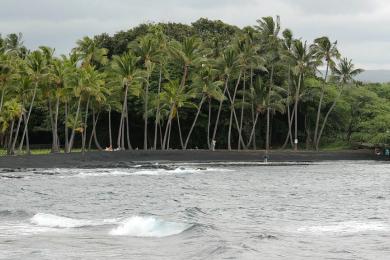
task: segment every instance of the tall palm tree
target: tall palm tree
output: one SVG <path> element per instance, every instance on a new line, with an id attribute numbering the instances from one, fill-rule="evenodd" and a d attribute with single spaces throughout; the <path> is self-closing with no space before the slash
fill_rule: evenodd
<path id="1" fill-rule="evenodd" d="M 326 64 L 326 67 L 323 84 L 321 88 L 319 104 L 318 103 L 316 122 L 314 135 L 315 149 L 318 150 L 317 141 L 319 125 L 323 99 L 324 98 L 325 88 L 328 78 L 328 74 L 329 68 L 334 67 L 335 63 L 334 59 L 341 57 L 337 48 L 337 42 L 331 43 L 328 37 L 324 36 L 314 40 L 314 47 L 316 51 L 316 55 L 319 60 L 324 60 Z"/>
<path id="2" fill-rule="evenodd" d="M 318 65 L 318 61 L 315 57 L 315 50 L 309 46 L 308 46 L 306 42 L 303 43 L 301 40 L 294 40 L 291 48 L 291 52 L 289 54 L 289 61 L 292 65 L 292 70 L 293 74 L 297 77 L 297 84 L 295 92 L 294 115 L 295 131 L 294 132 L 294 150 L 297 151 L 298 149 L 298 106 L 300 94 L 301 87 L 306 73 L 311 73 L 313 74 L 315 70 Z"/>
<path id="3" fill-rule="evenodd" d="M 287 113 L 288 135 L 287 133 L 286 139 L 282 147 L 283 150 L 286 146 L 289 139 L 292 147 L 293 147 L 292 132 L 292 122 L 294 117 L 290 110 L 290 106 L 292 101 L 292 81 L 291 76 L 292 78 L 291 64 L 292 63 L 288 62 L 284 65 L 287 65 L 287 98 L 286 103 Z M 283 34 L 282 49 L 281 48 L 282 56 L 287 57 L 291 51 L 293 40 L 293 34 L 291 30 L 287 29 L 285 29 L 282 34 Z"/>
<path id="4" fill-rule="evenodd" d="M 229 81 L 232 75 L 232 74 L 236 73 L 239 67 L 239 63 L 238 56 L 237 52 L 232 48 L 230 48 L 223 52 L 221 57 L 217 60 L 217 67 L 220 71 L 221 77 L 222 77 L 224 82 L 224 86 L 223 95 L 224 95 L 224 97 L 228 90 Z M 220 116 L 224 99 L 219 100 L 219 105 L 218 109 L 215 123 L 211 140 L 212 143 L 216 138 L 216 136 L 218 128 Z M 209 146 L 211 148 L 210 143 Z"/>
<path id="5" fill-rule="evenodd" d="M 144 96 L 144 150 L 148 149 L 148 105 L 150 81 L 150 77 L 154 69 L 155 65 L 158 61 L 160 55 L 159 44 L 156 38 L 151 34 L 142 37 L 138 40 L 129 44 L 130 49 L 134 50 L 134 53 L 139 57 L 142 62 L 144 67 L 146 70 L 146 77 L 145 88 L 143 98 Z"/>
<path id="6" fill-rule="evenodd" d="M 278 15 L 275 20 L 271 17 L 264 17 L 258 21 L 257 19 L 258 24 L 257 28 L 261 34 L 262 37 L 263 49 L 266 53 L 265 57 L 267 61 L 269 76 L 268 102 L 270 102 L 270 97 L 274 83 L 275 66 L 279 59 L 279 41 L 278 37 L 280 30 L 280 19 Z M 270 115 L 271 109 L 268 104 L 267 113 L 267 119 L 266 142 L 266 150 L 269 151 L 270 121 Z"/>
<path id="7" fill-rule="evenodd" d="M 354 82 L 354 77 L 363 72 L 363 70 L 359 68 L 355 68 L 355 65 L 351 62 L 353 61 L 346 58 L 343 58 L 337 65 L 332 68 L 332 76 L 334 80 L 338 83 L 339 87 L 339 92 L 335 98 L 331 106 L 328 110 L 324 118 L 321 128 L 319 132 L 318 137 L 315 141 L 316 150 L 318 149 L 323 132 L 330 114 L 336 106 L 337 102 L 342 94 L 345 87 L 350 84 Z"/>
<path id="8" fill-rule="evenodd" d="M 19 151 L 21 151 L 25 137 L 28 138 L 27 133 L 28 125 L 31 114 L 39 85 L 44 79 L 47 75 L 47 62 L 42 51 L 37 50 L 33 52 L 27 56 L 26 64 L 26 68 L 27 72 L 30 76 L 34 83 L 34 86 L 29 108 L 28 113 L 25 120 L 24 129 L 19 147 Z M 30 153 L 29 149 L 29 145 L 27 141 L 27 153 Z"/>
<path id="9" fill-rule="evenodd" d="M 129 124 L 128 120 L 127 109 L 128 103 L 127 105 L 129 90 L 130 87 L 132 92 L 133 91 L 135 95 L 139 96 L 141 91 L 139 83 L 144 79 L 144 73 L 137 68 L 137 63 L 140 59 L 133 54 L 134 53 L 129 52 L 119 56 L 114 56 L 112 61 L 111 68 L 115 83 L 116 82 L 122 86 L 124 95 L 123 98 L 122 109 L 117 142 L 118 148 L 124 149 L 124 137 L 125 119 Z M 131 145 L 127 148 L 131 149 Z M 130 130 L 127 128 L 128 132 Z"/>

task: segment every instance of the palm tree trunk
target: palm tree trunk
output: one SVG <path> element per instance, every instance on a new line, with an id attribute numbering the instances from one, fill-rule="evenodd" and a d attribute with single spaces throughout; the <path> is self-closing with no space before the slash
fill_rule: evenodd
<path id="1" fill-rule="evenodd" d="M 235 109 L 231 110 L 233 111 L 234 121 L 235 119 L 236 128 L 239 129 L 239 124 L 236 113 L 235 114 Z M 233 100 L 230 94 L 229 90 L 227 90 L 227 93 L 230 103 L 233 104 Z M 242 138 L 239 138 L 239 140 L 241 141 L 241 145 L 245 148 L 243 149 L 246 149 L 246 147 L 244 143 Z M 240 133 L 239 134 L 240 136 Z"/>
<path id="2" fill-rule="evenodd" d="M 170 130 L 169 130 L 171 123 L 173 115 L 172 115 L 174 108 L 174 104 L 172 104 L 170 110 L 168 118 L 165 129 L 164 134 L 163 142 L 162 147 L 163 150 L 166 149 L 167 140 L 168 138 L 168 134 Z"/>
<path id="3" fill-rule="evenodd" d="M 3 86 L 3 87 L 0 100 L 0 114 L 1 112 L 3 107 L 5 92 L 5 86 Z"/>
<path id="4" fill-rule="evenodd" d="M 210 142 L 210 132 L 211 116 L 211 98 L 208 98 L 208 118 L 207 135 L 207 142 L 208 148 L 209 150 L 211 145 Z"/>
<path id="5" fill-rule="evenodd" d="M 179 136 L 181 147 L 183 149 L 184 149 L 184 145 L 183 141 L 181 128 L 179 116 L 179 111 L 178 109 L 176 113 L 177 115 L 177 122 L 178 126 Z"/>
<path id="6" fill-rule="evenodd" d="M 84 129 L 83 127 L 82 138 L 82 152 L 84 155 L 85 151 L 86 141 L 87 134 L 88 112 L 89 108 L 90 96 L 88 96 L 87 102 L 85 110 Z"/>
<path id="7" fill-rule="evenodd" d="M 76 113 L 76 115 L 75 120 L 73 125 L 69 142 L 67 151 L 65 152 L 70 153 L 73 147 L 74 140 L 76 127 L 77 125 L 79 115 L 80 111 L 81 103 L 82 96 L 80 95 L 78 102 Z"/>
<path id="8" fill-rule="evenodd" d="M 253 124 L 249 140 L 247 146 L 249 146 L 252 140 L 255 135 L 256 124 L 257 124 L 259 114 L 257 111 L 256 114 Z"/>
<path id="9" fill-rule="evenodd" d="M 186 149 L 187 146 L 193 130 L 195 126 L 199 115 L 203 104 L 206 98 L 204 94 L 203 96 L 198 107 L 197 113 L 194 120 L 192 124 L 189 132 L 184 145 L 183 149 Z"/>
<path id="10" fill-rule="evenodd" d="M 38 84 L 36 81 L 35 86 L 33 92 L 33 94 L 31 102 L 28 113 L 27 117 L 25 121 L 24 131 L 23 132 L 21 141 L 19 147 L 19 153 L 22 149 L 23 143 L 24 143 L 24 139 L 27 134 L 28 123 L 29 121 L 33 106 L 36 95 L 37 90 L 38 86 Z"/>
<path id="11" fill-rule="evenodd" d="M 31 154 L 30 148 L 29 137 L 29 131 L 27 127 L 26 132 L 26 154 L 29 155 Z M 24 113 L 24 118 L 26 121 L 26 117 Z"/>
<path id="12" fill-rule="evenodd" d="M 234 105 L 235 101 L 236 94 L 237 92 L 238 86 L 240 82 L 242 71 L 240 70 L 239 76 L 236 83 L 234 91 L 232 101 L 231 99 L 230 117 L 229 121 L 228 136 L 228 150 L 231 150 L 231 136 L 232 124 L 233 114 L 235 111 Z M 238 132 L 239 131 L 239 127 L 237 124 L 238 128 Z M 229 93 L 229 90 L 226 91 Z M 240 136 L 240 133 L 239 134 Z M 240 139 L 239 140 L 240 142 Z"/>
<path id="13" fill-rule="evenodd" d="M 150 73 L 148 73 L 147 81 L 145 89 L 144 106 L 144 145 L 143 149 L 146 150 L 148 149 L 148 140 L 147 136 L 148 124 L 148 99 L 149 87 L 149 83 Z"/>
<path id="14" fill-rule="evenodd" d="M 59 97 L 57 97 L 56 102 L 55 112 L 54 121 L 54 136 L 56 140 L 55 141 L 54 152 L 57 153 L 60 151 L 59 143 L 58 130 L 58 123 L 59 105 Z"/>
<path id="15" fill-rule="evenodd" d="M 255 114 L 255 107 L 252 100 L 251 105 L 252 120 L 254 127 L 256 126 L 255 119 L 255 115 L 257 112 Z M 253 69 L 251 66 L 250 73 L 250 86 L 251 92 L 253 95 Z M 253 144 L 253 150 L 255 150 L 257 149 L 256 144 L 256 135 L 254 134 L 252 139 L 253 141 L 252 146 Z M 251 145 L 250 144 L 250 142 L 248 142 L 247 146 Z"/>
<path id="16" fill-rule="evenodd" d="M 54 148 L 56 144 L 55 145 L 56 141 L 54 127 L 53 111 L 52 110 L 51 98 L 49 97 L 48 96 L 48 101 L 47 101 L 48 103 L 47 104 L 49 112 L 50 122 L 52 133 L 52 144 L 51 153 L 55 152 L 54 151 Z"/>
<path id="17" fill-rule="evenodd" d="M 268 91 L 267 98 L 267 117 L 266 138 L 266 147 L 265 147 L 267 151 L 269 150 L 270 146 L 270 95 L 272 90 L 273 84 L 273 77 L 274 71 L 274 67 L 273 64 L 271 68 L 270 81 L 270 87 Z"/>
<path id="18" fill-rule="evenodd" d="M 128 149 L 131 150 L 132 150 L 132 147 L 130 139 L 130 135 L 129 122 L 128 107 L 126 105 L 126 131 L 127 141 Z"/>
<path id="19" fill-rule="evenodd" d="M 109 107 L 108 115 L 109 131 L 109 144 L 110 146 L 108 147 L 112 148 L 113 143 L 112 142 L 112 133 L 111 118 L 111 107 Z"/>
<path id="20" fill-rule="evenodd" d="M 285 149 L 289 140 L 290 140 L 291 146 L 293 148 L 292 133 L 292 123 L 294 119 L 295 106 L 291 112 L 291 113 L 288 117 L 288 133 L 286 137 L 285 141 L 282 147 L 282 149 Z"/>
<path id="21" fill-rule="evenodd" d="M 119 128 L 117 140 L 117 145 L 119 149 L 125 148 L 121 146 L 122 132 L 124 131 L 122 130 L 124 123 L 124 119 L 125 109 L 127 106 L 127 99 L 128 87 L 128 83 L 126 83 L 125 86 L 125 91 L 124 100 L 123 102 L 121 115 Z"/>
<path id="22" fill-rule="evenodd" d="M 95 128 L 93 130 L 93 134 L 95 146 L 96 146 L 98 150 L 101 150 L 99 151 L 103 150 L 99 142 L 98 142 L 96 130 L 96 126 L 100 115 L 100 112 L 99 112 L 96 117 L 95 126 Z"/>
<path id="23" fill-rule="evenodd" d="M 12 144 L 11 151 L 10 149 L 11 154 L 14 154 L 15 148 L 19 133 L 19 131 L 22 119 L 23 118 L 21 114 L 19 117 L 17 126 L 15 136 L 13 141 Z"/>
<path id="24" fill-rule="evenodd" d="M 95 145 L 97 149 L 101 151 L 102 149 L 102 148 L 99 143 L 97 139 L 96 130 L 97 123 L 100 115 L 100 111 L 95 117 L 95 112 L 93 108 L 92 113 L 92 115 L 93 127 L 89 142 L 88 149 L 89 150 L 91 149 L 92 139 L 93 137 Z"/>
<path id="25" fill-rule="evenodd" d="M 155 120 L 154 135 L 154 140 L 153 149 L 156 150 L 157 148 L 157 144 L 158 126 L 160 118 L 160 94 L 161 90 L 162 74 L 162 64 L 160 67 L 159 76 L 158 87 L 157 100 L 157 104 Z"/>
<path id="26" fill-rule="evenodd" d="M 225 100 L 221 99 L 218 110 L 217 115 L 216 122 L 214 126 L 213 135 L 211 141 L 212 142 L 215 140 L 218 127 L 220 115 L 221 113 L 223 102 Z M 225 96 L 226 93 L 228 88 L 229 75 L 228 74 L 225 80 L 225 85 L 223 95 Z M 210 143 L 209 144 L 209 148 L 211 148 Z"/>
<path id="27" fill-rule="evenodd" d="M 163 139 L 162 131 L 162 127 L 160 123 L 158 124 L 159 128 L 160 142 L 160 148 L 163 149 L 162 146 L 163 142 L 162 137 Z"/>
<path id="28" fill-rule="evenodd" d="M 171 135 L 172 123 L 170 123 L 169 126 L 168 138 L 167 143 L 167 150 L 169 150 L 170 146 L 170 139 Z"/>
<path id="29" fill-rule="evenodd" d="M 313 142 L 315 142 L 315 149 L 318 150 L 318 148 L 317 141 L 319 124 L 321 111 L 323 99 L 324 97 L 325 87 L 327 79 L 329 67 L 329 62 L 327 62 L 326 70 L 325 75 L 324 82 L 322 86 L 321 91 L 320 98 L 317 111 L 316 123 L 315 128 Z"/>
<path id="30" fill-rule="evenodd" d="M 244 70 L 243 89 L 242 99 L 241 110 L 240 120 L 239 133 L 239 138 L 242 139 L 242 129 L 243 125 L 244 109 L 245 96 L 246 86 L 246 74 Z M 238 150 L 242 149 L 241 148 L 241 140 L 239 140 L 238 145 Z"/>
<path id="31" fill-rule="evenodd" d="M 314 140 L 316 146 L 316 150 L 320 149 L 319 148 L 320 141 L 323 133 L 323 131 L 325 127 L 329 116 L 331 112 L 332 112 L 336 105 L 343 91 L 343 86 L 342 86 L 340 91 L 338 95 L 335 99 L 332 105 L 329 109 L 326 114 L 322 125 L 320 131 L 318 135 L 318 138 L 315 142 Z"/>
<path id="32" fill-rule="evenodd" d="M 88 151 L 92 150 L 91 149 L 92 142 L 95 126 L 95 112 L 93 107 L 92 109 L 92 129 L 88 143 Z"/>
<path id="33" fill-rule="evenodd" d="M 64 133 L 65 137 L 65 152 L 68 152 L 69 148 L 69 143 L 68 128 L 67 124 L 68 116 L 68 106 L 67 102 L 65 102 L 64 113 L 64 124 L 65 132 L 64 130 L 65 134 Z"/>
<path id="34" fill-rule="evenodd" d="M 302 78 L 302 73 L 300 73 L 298 81 L 298 84 L 295 96 L 295 104 L 294 108 L 295 112 L 294 119 L 295 126 L 294 139 L 294 151 L 298 151 L 298 109 L 299 95 Z"/>
<path id="35" fill-rule="evenodd" d="M 12 151 L 12 142 L 13 138 L 14 124 L 15 120 L 13 119 L 12 118 L 11 125 L 9 138 L 7 150 L 7 154 L 9 155 L 13 154 L 11 153 Z"/>

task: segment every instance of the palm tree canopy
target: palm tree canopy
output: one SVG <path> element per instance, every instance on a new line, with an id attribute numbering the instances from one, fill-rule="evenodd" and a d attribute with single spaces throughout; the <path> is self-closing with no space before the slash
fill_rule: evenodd
<path id="1" fill-rule="evenodd" d="M 343 58 L 338 64 L 338 65 L 332 68 L 332 76 L 334 80 L 340 83 L 345 84 L 351 83 L 354 82 L 354 77 L 363 72 L 364 70 L 359 68 L 355 68 L 355 66 L 352 62 L 352 60 L 345 58 Z"/>

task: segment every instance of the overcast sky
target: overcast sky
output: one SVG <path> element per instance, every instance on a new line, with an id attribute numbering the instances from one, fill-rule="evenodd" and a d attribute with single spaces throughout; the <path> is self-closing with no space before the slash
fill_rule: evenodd
<path id="1" fill-rule="evenodd" d="M 353 59 L 356 64 L 365 69 L 390 69 L 390 0 L 384 0 L 213 0 L 79 0 L 0 0 L 0 32 L 3 36 L 12 32 L 22 32 L 24 36 L 24 43 L 30 48 L 35 48 L 41 45 L 47 45 L 55 48 L 57 53 L 67 53 L 74 45 L 76 40 L 86 35 L 91 36 L 105 32 L 112 34 L 120 30 L 124 30 L 144 22 L 177 22 L 190 23 L 201 17 L 212 19 L 219 19 L 225 22 L 239 26 L 254 25 L 257 19 L 264 16 L 281 16 L 282 27 L 287 27 L 293 30 L 295 37 L 311 40 L 319 36 L 327 35 L 333 40 L 338 40 L 340 49 L 343 55 Z"/>

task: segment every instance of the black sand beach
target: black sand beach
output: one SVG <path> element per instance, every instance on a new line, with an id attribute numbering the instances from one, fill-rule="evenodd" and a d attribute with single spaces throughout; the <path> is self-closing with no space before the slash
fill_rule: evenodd
<path id="1" fill-rule="evenodd" d="M 138 150 L 136 151 L 98 152 L 87 152 L 84 156 L 80 153 L 39 155 L 23 156 L 8 156 L 0 157 L 0 168 L 97 168 L 124 167 L 140 162 L 232 162 L 263 162 L 265 151 L 220 151 L 194 150 L 144 151 Z M 269 151 L 269 162 L 314 162 L 334 160 L 385 160 L 385 158 L 380 156 L 376 156 L 372 150 L 356 150 L 334 151 L 315 152 L 311 151 L 301 151 L 297 152 L 281 150 Z"/>

